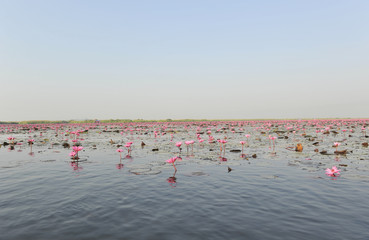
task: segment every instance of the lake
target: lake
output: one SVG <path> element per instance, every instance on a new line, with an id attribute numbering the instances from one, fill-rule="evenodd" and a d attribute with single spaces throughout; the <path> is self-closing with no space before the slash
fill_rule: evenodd
<path id="1" fill-rule="evenodd" d="M 368 149 L 361 145 L 369 139 L 359 129 L 362 123 L 353 121 L 320 123 L 323 128 L 331 125 L 330 134 L 316 133 L 317 126 L 309 122 L 293 121 L 288 124 L 293 128 L 286 130 L 286 122 L 279 123 L 262 122 L 234 122 L 200 123 L 119 124 L 16 126 L 2 126 L 0 141 L 10 143 L 9 136 L 15 137 L 13 151 L 9 145 L 0 147 L 0 225 L 1 239 L 234 239 L 369 239 L 369 210 L 367 206 L 369 195 Z M 70 157 L 71 148 L 63 148 L 62 143 L 73 144 L 72 139 L 79 139 L 79 144 L 84 147 L 77 160 Z M 325 169 L 336 165 L 341 171 L 340 176 L 333 177 L 325 175 Z M 340 142 L 339 150 L 348 150 L 346 155 L 334 154 L 333 142 Z M 207 141 L 189 146 L 187 151 L 185 140 L 197 140 L 199 136 Z M 176 170 L 166 160 L 175 156 L 182 156 L 175 163 Z M 296 143 L 302 143 L 305 149 L 301 152 L 293 151 Z M 129 141 L 133 142 L 130 157 L 124 146 Z M 244 155 L 240 155 L 241 140 L 245 140 Z M 276 136 L 274 150 L 269 135 Z M 118 146 L 124 150 L 122 158 L 116 150 Z M 32 152 L 26 141 L 33 138 Z M 174 143 L 182 141 L 181 152 Z M 216 139 L 226 139 L 227 143 L 219 144 Z M 342 132 L 343 127 L 353 130 L 355 125 L 355 131 Z M 214 143 L 209 143 L 209 136 L 214 136 Z M 81 130 L 79 135 L 71 133 L 77 129 Z M 244 134 L 251 134 L 249 139 Z"/>

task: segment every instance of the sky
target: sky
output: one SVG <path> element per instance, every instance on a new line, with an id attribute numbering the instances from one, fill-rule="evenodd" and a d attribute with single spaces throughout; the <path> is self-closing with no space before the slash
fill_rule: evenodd
<path id="1" fill-rule="evenodd" d="M 220 119 L 301 118 L 369 118 L 369 13 L 369 0 L 310 0 L 301 1 L 289 0 L 229 0 L 188 0 L 184 1 L 162 0 L 99 0 L 0 0 L 0 121 L 95 119 Z"/>

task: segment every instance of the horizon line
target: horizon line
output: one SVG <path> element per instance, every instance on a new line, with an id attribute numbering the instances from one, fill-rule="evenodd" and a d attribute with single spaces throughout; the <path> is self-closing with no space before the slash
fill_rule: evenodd
<path id="1" fill-rule="evenodd" d="M 165 119 L 125 119 L 88 119 L 78 120 L 74 119 L 66 120 L 34 120 L 8 121 L 4 121 L 0 120 L 0 124 L 13 123 L 19 123 L 17 124 L 23 123 L 27 124 L 36 123 L 70 123 L 77 122 L 79 123 L 95 121 L 102 122 L 178 122 L 201 121 L 262 121 L 285 120 L 297 120 L 295 121 L 304 120 L 368 120 L 369 118 L 354 118 L 350 117 L 346 118 L 334 117 L 327 117 L 325 118 L 266 118 L 232 119 L 198 119 L 194 118 L 174 119 L 169 119 L 171 118 Z"/>

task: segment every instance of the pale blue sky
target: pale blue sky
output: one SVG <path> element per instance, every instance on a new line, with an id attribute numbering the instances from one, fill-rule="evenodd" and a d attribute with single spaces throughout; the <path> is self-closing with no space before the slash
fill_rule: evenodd
<path id="1" fill-rule="evenodd" d="M 369 92 L 369 1 L 323 1 L 284 1 L 242 1 L 188 1 L 142 1 L 38 0 L 0 0 L 0 64 L 1 100 L 0 120 L 22 120 L 45 119 L 52 120 L 130 118 L 158 119 L 205 118 L 211 119 L 248 118 L 308 118 L 331 117 L 368 117 Z"/>

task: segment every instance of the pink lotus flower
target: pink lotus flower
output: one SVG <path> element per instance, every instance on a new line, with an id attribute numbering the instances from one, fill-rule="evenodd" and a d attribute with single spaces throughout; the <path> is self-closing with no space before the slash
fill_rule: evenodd
<path id="1" fill-rule="evenodd" d="M 118 148 L 116 151 L 120 153 L 120 158 L 122 158 L 122 155 L 123 149 Z"/>
<path id="2" fill-rule="evenodd" d="M 243 154 L 244 144 L 247 142 L 245 141 L 240 141 L 240 143 L 242 146 L 242 152 L 241 157 L 242 157 L 245 155 Z"/>
<path id="3" fill-rule="evenodd" d="M 171 158 L 165 161 L 168 163 L 174 163 L 177 159 L 177 157 L 173 157 Z"/>
<path id="4" fill-rule="evenodd" d="M 78 154 L 79 151 L 83 150 L 83 147 L 79 146 L 74 146 L 72 147 L 73 149 L 73 153 L 72 151 L 69 155 L 73 157 L 73 159 L 79 159 Z"/>
<path id="5" fill-rule="evenodd" d="M 330 169 L 331 168 L 327 168 L 325 171 L 326 175 L 333 177 L 336 177 L 340 175 L 340 171 L 339 173 L 340 170 L 336 168 L 338 167 L 334 166 Z"/>
<path id="6" fill-rule="evenodd" d="M 180 153 L 181 153 L 181 148 L 182 142 L 178 142 L 175 144 L 178 148 Z"/>
<path id="7" fill-rule="evenodd" d="M 177 159 L 180 160 L 182 160 L 182 158 L 178 157 L 173 157 L 165 161 L 168 163 L 172 163 L 172 164 L 174 168 L 176 172 L 177 170 L 174 164 Z"/>
<path id="8" fill-rule="evenodd" d="M 334 142 L 334 147 L 336 147 L 336 151 L 338 151 L 338 146 L 342 144 L 338 142 Z"/>
<path id="9" fill-rule="evenodd" d="M 84 149 L 82 146 L 73 146 L 73 150 L 76 152 L 78 152 Z"/>
<path id="10" fill-rule="evenodd" d="M 269 135 L 269 141 L 270 139 L 269 144 L 271 140 L 273 144 L 273 151 L 275 151 L 275 139 L 277 139 L 277 137 L 275 136 Z"/>

